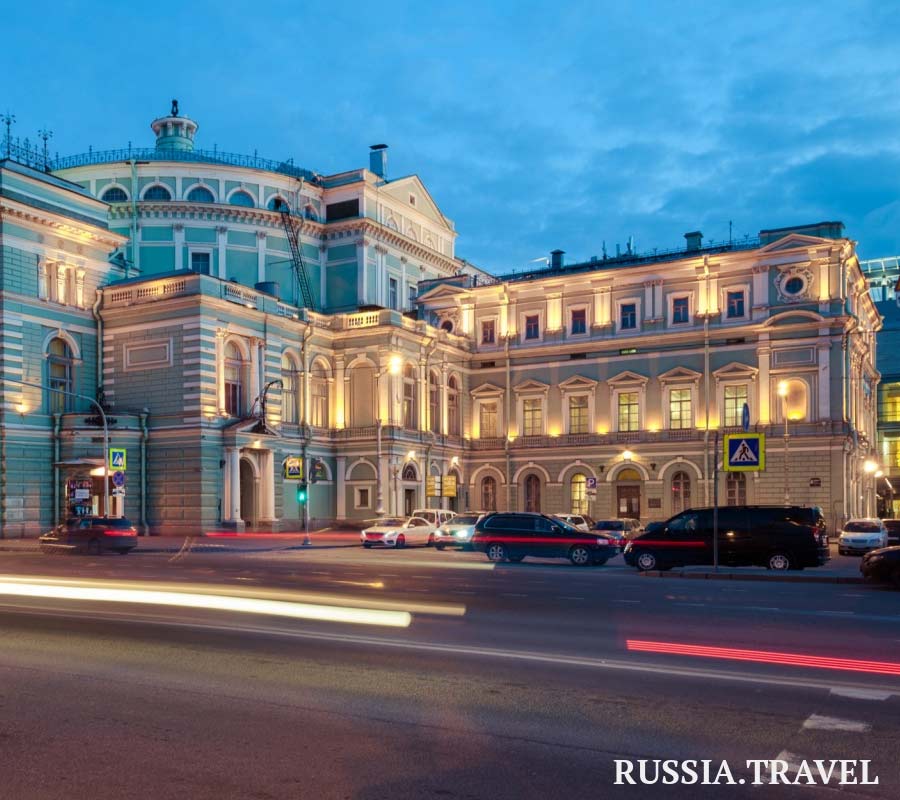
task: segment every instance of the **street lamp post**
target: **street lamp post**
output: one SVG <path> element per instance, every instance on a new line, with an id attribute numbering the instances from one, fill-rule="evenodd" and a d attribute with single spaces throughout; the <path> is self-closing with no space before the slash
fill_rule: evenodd
<path id="1" fill-rule="evenodd" d="M 782 414 L 784 422 L 784 454 L 783 458 L 784 464 L 784 502 L 785 506 L 790 505 L 789 472 L 789 436 L 787 406 L 788 386 L 787 381 L 780 381 L 777 388 L 777 393 L 782 402 Z"/>
<path id="2" fill-rule="evenodd" d="M 383 425 L 381 417 L 382 413 L 381 402 L 381 379 L 386 374 L 393 376 L 400 374 L 402 362 L 400 355 L 394 354 L 389 357 L 387 369 L 379 369 L 375 377 L 376 415 L 376 514 L 380 516 L 385 513 L 383 498 L 382 445 Z M 392 385 L 389 381 L 388 390 L 388 417 L 389 425 L 393 420 L 393 399 Z"/>
<path id="3" fill-rule="evenodd" d="M 871 516 L 871 502 L 874 489 L 875 475 L 878 469 L 878 463 L 871 459 L 867 459 L 863 465 L 864 473 L 871 478 L 872 486 L 865 485 L 865 505 L 866 503 L 865 513 L 867 517 Z"/>

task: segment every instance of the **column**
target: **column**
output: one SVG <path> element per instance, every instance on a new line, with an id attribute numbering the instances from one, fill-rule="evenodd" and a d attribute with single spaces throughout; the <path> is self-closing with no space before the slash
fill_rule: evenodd
<path id="1" fill-rule="evenodd" d="M 769 266 L 755 266 L 752 270 L 753 274 L 752 303 L 752 308 L 763 308 L 767 306 L 769 301 L 768 282 Z"/>
<path id="2" fill-rule="evenodd" d="M 818 420 L 829 420 L 831 415 L 830 408 L 830 357 L 831 349 L 829 343 L 822 343 L 817 347 L 818 365 L 818 385 L 817 389 L 818 399 Z"/>
<path id="3" fill-rule="evenodd" d="M 644 293 L 644 310 L 643 317 L 645 321 L 650 321 L 654 319 L 653 296 L 653 289 L 654 281 L 647 281 L 643 283 Z"/>
<path id="4" fill-rule="evenodd" d="M 417 394 L 418 398 L 418 430 L 425 431 L 429 430 L 427 415 L 429 402 L 428 392 L 429 388 L 426 365 L 426 361 L 422 359 L 419 364 L 418 373 L 418 382 L 419 390 Z"/>
<path id="5" fill-rule="evenodd" d="M 769 377 L 770 355 L 770 348 L 767 342 L 758 348 L 758 375 L 759 379 L 758 384 L 758 406 L 759 410 L 758 415 L 758 422 L 762 425 L 766 425 L 770 424 L 770 381 Z"/>
<path id="6" fill-rule="evenodd" d="M 226 448 L 227 463 L 229 467 L 229 483 L 230 487 L 229 496 L 229 514 L 226 521 L 236 522 L 240 522 L 240 449 L 237 447 Z"/>
<path id="7" fill-rule="evenodd" d="M 335 356 L 335 377 L 333 397 L 334 408 L 333 411 L 334 427 L 337 429 L 342 429 L 346 427 L 345 388 L 345 366 L 343 356 Z"/>
<path id="8" fill-rule="evenodd" d="M 324 310 L 328 306 L 327 293 L 326 267 L 327 263 L 326 256 L 327 248 L 324 244 L 319 246 L 320 281 L 320 310 Z"/>
<path id="9" fill-rule="evenodd" d="M 266 279 L 266 245 L 267 233 L 264 231 L 257 231 L 257 282 L 264 282 Z"/>
<path id="10" fill-rule="evenodd" d="M 446 366 L 444 366 L 440 373 L 441 384 L 440 385 L 440 406 L 441 420 L 439 430 L 445 435 L 449 435 L 449 403 L 448 378 Z"/>
<path id="11" fill-rule="evenodd" d="M 226 333 L 226 329 L 220 328 L 216 330 L 215 346 L 216 368 L 216 379 L 218 412 L 222 415 L 225 411 L 226 406 L 225 397 L 224 342 Z"/>
<path id="12" fill-rule="evenodd" d="M 358 303 L 365 304 L 369 302 L 368 297 L 368 293 L 369 289 L 367 279 L 367 262 L 366 239 L 360 239 L 356 242 L 357 248 L 358 280 Z"/>
<path id="13" fill-rule="evenodd" d="M 346 456 L 336 456 L 336 463 L 335 485 L 336 497 L 336 518 L 341 519 L 346 519 L 346 485 L 345 481 L 346 461 Z"/>
<path id="14" fill-rule="evenodd" d="M 653 283 L 654 307 L 654 318 L 659 319 L 664 319 L 663 296 L 663 280 L 655 280 Z"/>
<path id="15" fill-rule="evenodd" d="M 227 279 L 226 262 L 227 226 L 216 226 L 218 254 L 218 277 L 223 280 Z"/>
<path id="16" fill-rule="evenodd" d="M 266 521 L 275 521 L 275 491 L 274 452 L 270 450 L 262 453 L 260 470 L 263 477 L 263 488 L 261 500 L 261 518 Z"/>
<path id="17" fill-rule="evenodd" d="M 174 223 L 173 229 L 175 252 L 175 270 L 181 270 L 185 269 L 184 262 L 185 232 L 184 231 L 184 223 Z"/>

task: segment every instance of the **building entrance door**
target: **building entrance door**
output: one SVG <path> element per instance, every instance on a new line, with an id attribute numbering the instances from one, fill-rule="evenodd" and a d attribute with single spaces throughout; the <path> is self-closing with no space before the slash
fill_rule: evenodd
<path id="1" fill-rule="evenodd" d="M 641 490 L 640 475 L 635 469 L 623 469 L 618 478 L 616 489 L 616 499 L 614 511 L 615 516 L 621 518 L 625 517 L 639 519 L 641 515 Z"/>
<path id="2" fill-rule="evenodd" d="M 249 462 L 245 459 L 240 459 L 240 515 L 246 526 L 251 527 L 255 526 L 257 522 L 256 489 L 256 483 L 253 468 Z"/>
<path id="3" fill-rule="evenodd" d="M 404 513 L 407 517 L 412 516 L 415 506 L 415 502 L 416 490 L 408 488 L 404 490 Z"/>

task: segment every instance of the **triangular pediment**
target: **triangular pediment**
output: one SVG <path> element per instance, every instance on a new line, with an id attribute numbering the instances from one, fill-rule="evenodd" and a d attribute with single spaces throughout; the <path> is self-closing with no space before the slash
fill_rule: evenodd
<path id="1" fill-rule="evenodd" d="M 549 391 L 549 384 L 532 379 L 528 379 L 513 387 L 514 391 L 518 393 L 531 392 L 545 392 Z"/>
<path id="2" fill-rule="evenodd" d="M 649 379 L 645 376 L 640 375 L 631 371 L 626 370 L 607 380 L 610 385 L 646 384 Z"/>
<path id="3" fill-rule="evenodd" d="M 740 362 L 732 362 L 712 372 L 715 378 L 720 380 L 727 379 L 737 379 L 741 378 L 748 379 L 754 379 L 758 373 L 758 369 L 749 365 L 738 363 Z"/>
<path id="4" fill-rule="evenodd" d="M 416 297 L 418 302 L 426 301 L 430 302 L 438 300 L 456 300 L 464 295 L 468 294 L 468 290 L 449 283 L 441 284 Z"/>
<path id="5" fill-rule="evenodd" d="M 763 254 L 777 253 L 783 251 L 792 250 L 801 248 L 818 247 L 824 245 L 833 244 L 834 240 L 825 238 L 796 233 L 789 233 L 784 236 L 759 248 L 758 253 Z"/>
<path id="6" fill-rule="evenodd" d="M 407 208 L 411 208 L 451 231 L 453 227 L 451 223 L 442 213 L 420 178 L 416 175 L 412 175 L 390 181 L 380 186 L 379 193 L 390 197 Z M 415 206 L 410 203 L 410 194 L 416 198 Z"/>
<path id="7" fill-rule="evenodd" d="M 471 390 L 470 394 L 474 397 L 483 396 L 494 396 L 501 395 L 505 392 L 502 387 L 486 382 Z"/>
<path id="8" fill-rule="evenodd" d="M 680 366 L 679 366 L 657 376 L 660 382 L 670 382 L 683 381 L 692 382 L 697 381 L 703 376 L 699 372 Z"/>
<path id="9" fill-rule="evenodd" d="M 559 388 L 564 391 L 568 391 L 580 389 L 592 389 L 597 385 L 597 381 L 579 375 L 575 375 L 559 383 Z"/>

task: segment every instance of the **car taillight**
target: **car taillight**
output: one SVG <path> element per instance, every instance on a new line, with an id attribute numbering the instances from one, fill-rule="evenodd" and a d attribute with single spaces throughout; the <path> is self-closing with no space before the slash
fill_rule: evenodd
<path id="1" fill-rule="evenodd" d="M 125 529 L 106 529 L 103 531 L 103 535 L 108 536 L 136 536 L 136 529 L 132 528 Z"/>

